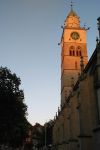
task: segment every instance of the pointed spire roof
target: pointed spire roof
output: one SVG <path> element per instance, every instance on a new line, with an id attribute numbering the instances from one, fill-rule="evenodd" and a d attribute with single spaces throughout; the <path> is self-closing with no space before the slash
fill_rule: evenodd
<path id="1" fill-rule="evenodd" d="M 67 17 L 73 16 L 74 18 L 74 16 L 78 17 L 77 13 L 71 8 L 71 9 Z"/>
<path id="2" fill-rule="evenodd" d="M 72 17 L 70 16 L 77 17 L 78 17 L 77 13 L 73 10 L 73 4 L 72 1 L 70 7 L 71 5 L 71 9 L 67 17 Z"/>
<path id="3" fill-rule="evenodd" d="M 80 27 L 80 21 L 79 17 L 75 11 L 73 9 L 71 4 L 71 9 L 66 18 L 65 22 L 64 26 L 65 24 L 65 27 L 78 28 Z"/>
<path id="4" fill-rule="evenodd" d="M 71 0 L 71 6 L 70 4 L 71 8 L 71 9 L 67 17 L 71 16 L 75 16 L 78 17 L 77 13 L 73 10 L 73 2 Z"/>

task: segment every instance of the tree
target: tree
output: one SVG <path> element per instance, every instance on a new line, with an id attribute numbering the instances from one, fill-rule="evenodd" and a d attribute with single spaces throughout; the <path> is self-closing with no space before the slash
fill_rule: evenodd
<path id="1" fill-rule="evenodd" d="M 17 77 L 15 73 L 12 74 L 10 70 L 6 68 L 0 67 L 0 144 L 3 144 L 8 145 L 14 147 L 18 147 L 22 145 L 24 140 L 26 136 L 27 130 L 27 121 L 26 117 L 27 111 L 27 107 L 25 103 L 24 102 L 24 95 L 23 91 L 19 89 L 21 82 L 20 78 Z"/>

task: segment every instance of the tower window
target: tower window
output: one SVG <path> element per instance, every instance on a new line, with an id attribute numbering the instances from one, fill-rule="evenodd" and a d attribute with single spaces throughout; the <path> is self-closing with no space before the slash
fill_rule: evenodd
<path id="1" fill-rule="evenodd" d="M 74 46 L 70 46 L 70 49 L 73 50 L 76 48 Z"/>
<path id="2" fill-rule="evenodd" d="M 79 46 L 77 46 L 76 51 L 76 56 L 81 56 L 82 55 L 81 52 L 81 47 Z"/>
<path id="3" fill-rule="evenodd" d="M 73 56 L 75 56 L 75 51 L 73 49 Z"/>
<path id="4" fill-rule="evenodd" d="M 70 46 L 70 49 L 69 50 L 70 56 L 75 56 L 75 47 L 74 46 Z"/>
<path id="5" fill-rule="evenodd" d="M 76 51 L 76 56 L 78 56 L 78 51 Z"/>
<path id="6" fill-rule="evenodd" d="M 77 50 L 80 50 L 82 48 L 79 46 L 78 45 Z"/>
<path id="7" fill-rule="evenodd" d="M 77 66 L 77 62 L 75 62 L 75 69 L 79 68 Z"/>
<path id="8" fill-rule="evenodd" d="M 72 56 L 72 51 L 70 49 L 70 56 Z"/>
<path id="9" fill-rule="evenodd" d="M 79 56 L 82 56 L 81 51 L 79 51 Z"/>

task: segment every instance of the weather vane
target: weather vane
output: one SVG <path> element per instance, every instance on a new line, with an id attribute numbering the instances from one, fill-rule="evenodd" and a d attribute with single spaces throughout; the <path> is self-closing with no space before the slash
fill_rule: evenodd
<path id="1" fill-rule="evenodd" d="M 71 7 L 71 9 L 73 9 L 74 3 L 72 0 L 70 5 Z"/>
<path id="2" fill-rule="evenodd" d="M 71 9 L 73 9 L 74 3 L 72 0 L 70 1 L 70 7 L 71 7 Z M 69 2 L 68 2 L 69 3 Z M 69 5 L 69 4 L 68 4 Z"/>

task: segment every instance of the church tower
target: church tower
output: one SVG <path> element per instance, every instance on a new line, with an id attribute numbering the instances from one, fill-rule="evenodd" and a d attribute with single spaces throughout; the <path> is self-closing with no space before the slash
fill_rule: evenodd
<path id="1" fill-rule="evenodd" d="M 63 106 L 65 102 L 66 98 L 69 94 L 73 84 L 77 81 L 78 77 L 79 74 L 81 69 L 80 64 L 80 60 L 81 56 L 83 58 L 84 66 L 86 65 L 88 60 L 87 53 L 87 46 L 86 33 L 87 29 L 84 27 L 80 27 L 80 19 L 76 13 L 71 6 L 71 9 L 66 19 L 64 24 L 62 36 L 61 41 L 61 51 L 62 49 L 61 56 L 61 106 Z"/>

